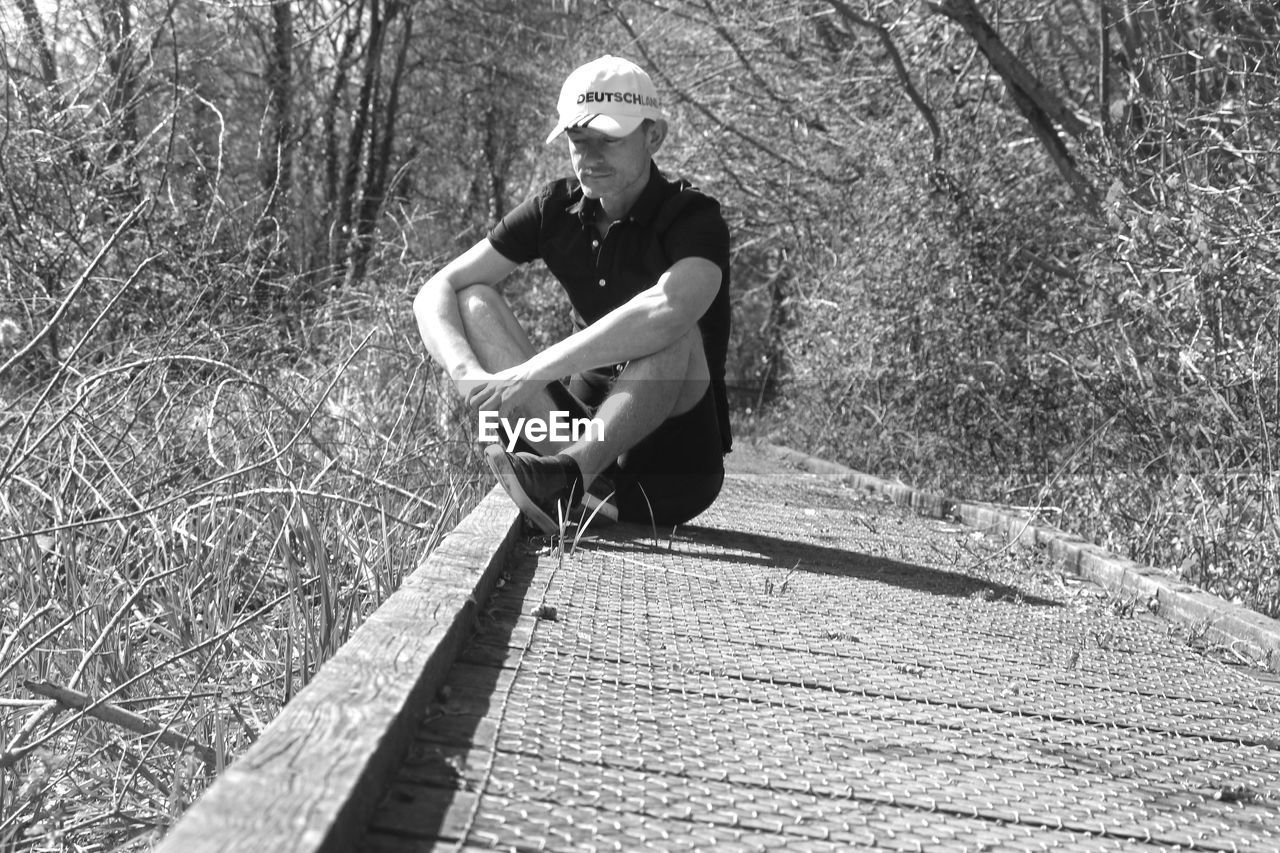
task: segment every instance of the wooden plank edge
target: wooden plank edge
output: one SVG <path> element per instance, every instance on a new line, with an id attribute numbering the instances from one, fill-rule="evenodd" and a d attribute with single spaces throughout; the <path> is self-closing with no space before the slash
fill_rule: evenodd
<path id="1" fill-rule="evenodd" d="M 924 515 L 937 518 L 957 518 L 966 525 L 990 531 L 1025 544 L 1043 544 L 1064 567 L 1103 586 L 1114 594 L 1134 597 L 1140 605 L 1166 619 L 1204 633 L 1205 637 L 1243 653 L 1245 659 L 1273 672 L 1280 672 L 1280 622 L 1193 586 L 1167 572 L 1123 558 L 1077 536 L 996 505 L 955 500 L 939 493 L 919 490 L 902 483 L 889 481 L 785 446 L 761 442 L 755 445 L 762 453 L 812 473 L 833 477 L 853 487 L 885 496 Z"/>
<path id="2" fill-rule="evenodd" d="M 264 730 L 252 747 L 234 761 L 162 839 L 156 853 L 281 853 L 348 853 L 358 845 L 387 780 L 401 760 L 427 702 L 436 694 L 521 531 L 519 512 L 499 486 L 493 489 L 369 618 Z M 352 739 L 335 743 L 315 721 L 341 717 L 367 697 L 351 697 L 353 676 L 382 688 L 370 714 L 348 731 Z"/>

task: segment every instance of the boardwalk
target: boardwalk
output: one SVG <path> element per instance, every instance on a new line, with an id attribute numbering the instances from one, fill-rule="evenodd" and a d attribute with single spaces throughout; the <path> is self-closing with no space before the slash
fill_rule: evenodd
<path id="1" fill-rule="evenodd" d="M 1257 671 L 1226 664 L 1239 655 L 1211 645 L 1197 626 L 1167 623 L 1150 614 L 1145 598 L 1108 593 L 1060 570 L 1050 561 L 948 522 L 926 519 L 825 478 L 800 473 L 745 450 L 736 454 L 723 499 L 694 526 L 675 533 L 619 526 L 563 556 L 521 545 L 511 550 L 501 584 L 481 610 L 480 626 L 421 715 L 412 744 L 381 796 L 359 849 L 372 853 L 464 848 L 540 850 L 844 850 L 856 846 L 894 850 L 1280 850 L 1280 686 Z"/>

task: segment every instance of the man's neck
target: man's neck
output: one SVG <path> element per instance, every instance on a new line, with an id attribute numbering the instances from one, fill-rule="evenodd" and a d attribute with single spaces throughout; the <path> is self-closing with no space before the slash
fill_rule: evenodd
<path id="1" fill-rule="evenodd" d="M 630 210 L 639 194 L 637 193 L 628 197 L 601 198 L 601 218 L 606 222 L 618 221 L 624 218 Z"/>

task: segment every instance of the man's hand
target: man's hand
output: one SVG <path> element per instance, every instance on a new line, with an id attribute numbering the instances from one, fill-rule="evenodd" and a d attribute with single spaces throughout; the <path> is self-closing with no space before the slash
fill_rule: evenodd
<path id="1" fill-rule="evenodd" d="M 476 413 L 486 410 L 499 412 L 503 416 L 531 400 L 546 382 L 530 375 L 524 364 L 493 373 L 478 373 L 469 375 L 456 382 L 469 408 Z"/>

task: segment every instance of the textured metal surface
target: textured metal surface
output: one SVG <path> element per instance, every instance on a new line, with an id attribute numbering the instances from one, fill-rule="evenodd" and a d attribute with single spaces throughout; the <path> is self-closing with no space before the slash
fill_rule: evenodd
<path id="1" fill-rule="evenodd" d="M 512 564 L 479 632 L 454 669 L 447 693 L 426 712 L 417 742 L 372 824 L 366 850 L 491 849 L 841 850 L 856 846 L 898 850 L 1280 850 L 1280 688 L 1195 647 L 1195 637 L 1145 615 L 1142 602 L 1114 600 L 1023 553 L 1011 554 L 967 530 L 918 517 L 816 478 L 738 452 L 721 501 L 687 531 L 606 530 L 565 558 L 529 550 Z"/>

